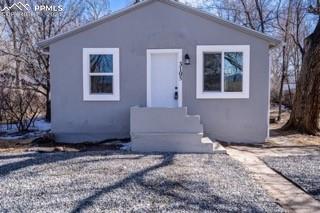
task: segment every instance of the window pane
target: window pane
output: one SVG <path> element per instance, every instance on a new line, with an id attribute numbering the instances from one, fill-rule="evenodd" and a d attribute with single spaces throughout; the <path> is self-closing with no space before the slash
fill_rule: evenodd
<path id="1" fill-rule="evenodd" d="M 98 94 L 113 93 L 113 77 L 111 76 L 90 76 L 91 93 L 94 94 Z"/>
<path id="2" fill-rule="evenodd" d="M 221 91 L 221 53 L 204 53 L 204 66 L 203 87 L 203 91 Z"/>
<path id="3" fill-rule="evenodd" d="M 224 57 L 224 91 L 227 92 L 240 92 L 242 91 L 243 73 L 243 53 L 241 52 L 225 52 Z"/>
<path id="4" fill-rule="evenodd" d="M 92 54 L 94 55 L 90 55 L 90 72 L 93 73 L 112 73 L 113 71 L 113 55 L 100 55 Z"/>

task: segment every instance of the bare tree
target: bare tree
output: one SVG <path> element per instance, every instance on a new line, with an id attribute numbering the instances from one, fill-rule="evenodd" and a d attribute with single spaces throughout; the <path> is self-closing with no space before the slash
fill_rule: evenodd
<path id="1" fill-rule="evenodd" d="M 317 4 L 315 8 L 311 6 L 311 11 L 318 15 L 318 21 L 316 26 L 314 32 L 305 39 L 303 60 L 302 67 L 298 80 L 296 94 L 292 111 L 289 120 L 283 128 L 284 129 L 294 129 L 304 133 L 315 135 L 319 132 L 320 103 L 320 36 L 320 1 L 317 0 Z"/>
<path id="2" fill-rule="evenodd" d="M 265 0 L 231 0 L 227 1 L 219 0 L 203 0 L 203 3 L 199 7 L 217 14 L 223 18 L 255 30 L 260 31 L 265 33 L 272 31 L 272 22 L 275 20 L 274 11 L 277 5 L 273 1 Z"/>
<path id="3" fill-rule="evenodd" d="M 50 121 L 50 94 L 49 55 L 35 46 L 37 42 L 48 38 L 68 30 L 82 22 L 81 18 L 84 8 L 80 6 L 83 0 L 72 0 L 66 2 L 62 0 L 49 0 L 45 2 L 50 5 L 63 5 L 64 10 L 65 11 L 53 14 L 44 11 L 40 12 L 32 11 L 31 16 L 5 15 L 3 18 L 5 25 L 6 36 L 2 38 L 4 44 L 0 48 L 0 53 L 11 60 L 9 68 L 5 71 L 15 70 L 16 89 L 22 86 L 32 89 L 45 97 L 46 107 L 46 119 Z M 44 1 L 38 0 L 26 2 L 32 7 L 37 4 L 40 4 Z M 5 4 L 8 6 L 13 2 L 6 0 Z"/>
<path id="4" fill-rule="evenodd" d="M 6 49 L 10 49 L 12 53 L 14 60 L 12 67 L 14 71 L 15 75 L 15 83 L 17 87 L 19 86 L 20 82 L 20 62 L 17 57 L 17 56 L 20 51 L 22 47 L 22 43 L 18 41 L 18 32 L 19 28 L 18 19 L 22 22 L 24 22 L 25 17 L 21 16 L 17 17 L 15 16 L 9 15 L 5 12 L 1 19 L 4 19 L 5 23 L 5 25 L 7 28 L 7 37 L 11 38 L 9 42 L 4 43 L 2 44 L 6 46 Z M 0 3 L 1 8 L 5 7 L 6 6 L 10 6 L 15 2 L 12 0 L 4 0 L 4 1 Z"/>
<path id="5" fill-rule="evenodd" d="M 85 0 L 85 15 L 86 21 L 89 21 L 96 20 L 105 15 L 107 15 L 111 13 L 110 2 L 109 0 Z"/>
<path id="6" fill-rule="evenodd" d="M 49 122 L 51 116 L 50 103 L 50 84 L 49 61 L 49 54 L 44 50 L 38 48 L 36 43 L 71 29 L 83 23 L 100 17 L 110 12 L 109 0 L 96 0 L 92 1 L 82 0 L 70 0 L 66 1 L 62 0 L 28 0 L 24 1 L 32 8 L 36 5 L 46 4 L 47 5 L 63 5 L 63 11 L 54 13 L 46 11 L 40 11 L 28 10 L 31 14 L 27 16 L 6 14 L 0 17 L 0 28 L 1 32 L 0 39 L 0 69 L 1 93 L 0 111 L 2 119 L 6 114 L 6 118 L 14 120 L 17 124 L 20 131 L 24 131 L 29 128 L 30 123 L 35 117 L 39 115 L 39 110 L 45 106 L 46 114 L 46 118 Z M 15 0 L 5 0 L 0 2 L 0 7 L 11 6 Z M 41 105 L 38 101 L 46 103 Z"/>
<path id="7" fill-rule="evenodd" d="M 14 122 L 19 132 L 24 132 L 28 131 L 31 125 L 35 120 L 41 112 L 42 108 L 42 102 L 40 99 L 39 95 L 31 90 L 7 90 L 4 95 L 4 107 L 6 114 L 6 118 Z"/>
<path id="8" fill-rule="evenodd" d="M 279 7 L 280 7 L 281 1 L 280 2 L 278 6 L 277 13 L 277 25 L 280 29 L 281 30 L 283 35 L 282 56 L 282 62 L 281 75 L 280 86 L 278 103 L 279 105 L 278 113 L 278 117 L 277 120 L 279 121 L 281 120 L 282 104 L 283 88 L 285 80 L 288 79 L 288 72 L 289 58 L 288 43 L 291 25 L 290 24 L 292 11 L 292 0 L 288 1 L 287 9 L 285 14 L 285 18 L 281 18 Z M 284 23 L 284 27 L 282 24 L 282 20 Z"/>
<path id="9" fill-rule="evenodd" d="M 32 79 L 33 83 L 29 85 L 35 90 L 44 96 L 46 101 L 46 120 L 51 120 L 50 95 L 50 84 L 49 61 L 49 55 L 45 53 L 41 50 L 35 45 L 38 41 L 46 39 L 61 33 L 68 30 L 82 22 L 78 20 L 82 14 L 85 9 L 77 4 L 83 2 L 80 0 L 75 0 L 69 1 L 65 3 L 61 0 L 51 0 L 53 5 L 64 5 L 64 11 L 53 15 L 45 12 L 41 13 L 37 13 L 32 16 L 30 22 L 33 23 L 27 30 L 27 34 L 28 40 L 25 45 L 26 45 L 25 52 L 21 55 L 24 57 L 26 72 L 27 76 Z M 34 1 L 30 1 L 31 5 Z"/>

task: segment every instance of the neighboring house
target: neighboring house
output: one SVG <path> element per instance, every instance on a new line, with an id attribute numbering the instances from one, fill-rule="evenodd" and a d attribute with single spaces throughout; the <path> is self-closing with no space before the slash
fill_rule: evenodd
<path id="1" fill-rule="evenodd" d="M 204 12 L 170 0 L 148 0 L 63 34 L 38 43 L 40 47 L 50 49 L 50 61 L 52 93 L 52 129 L 59 141 L 72 142 L 102 140 L 108 138 L 126 138 L 131 136 L 133 140 L 144 141 L 134 150 L 161 151 L 190 151 L 190 149 L 181 149 L 193 139 L 198 141 L 203 131 L 209 138 L 228 142 L 261 143 L 268 137 L 269 95 L 269 49 L 277 45 L 279 41 L 261 33 L 236 25 Z M 162 147 L 160 143 L 169 143 Z M 204 149 L 199 148 L 198 152 Z"/>

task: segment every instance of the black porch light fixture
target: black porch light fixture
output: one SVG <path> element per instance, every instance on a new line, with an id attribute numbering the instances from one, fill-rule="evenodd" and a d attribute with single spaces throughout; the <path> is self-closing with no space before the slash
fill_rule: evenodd
<path id="1" fill-rule="evenodd" d="M 185 66 L 186 65 L 190 65 L 190 63 L 191 63 L 189 54 L 185 54 L 184 61 Z"/>

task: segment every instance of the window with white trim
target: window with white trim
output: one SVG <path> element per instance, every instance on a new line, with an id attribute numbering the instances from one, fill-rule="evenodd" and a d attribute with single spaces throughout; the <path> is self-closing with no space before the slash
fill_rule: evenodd
<path id="1" fill-rule="evenodd" d="M 197 85 L 196 87 L 197 99 L 232 99 L 249 98 L 249 78 L 250 56 L 250 45 L 210 45 L 208 46 L 197 46 Z"/>
<path id="2" fill-rule="evenodd" d="M 84 101 L 120 101 L 119 68 L 119 48 L 83 48 L 83 95 Z"/>

